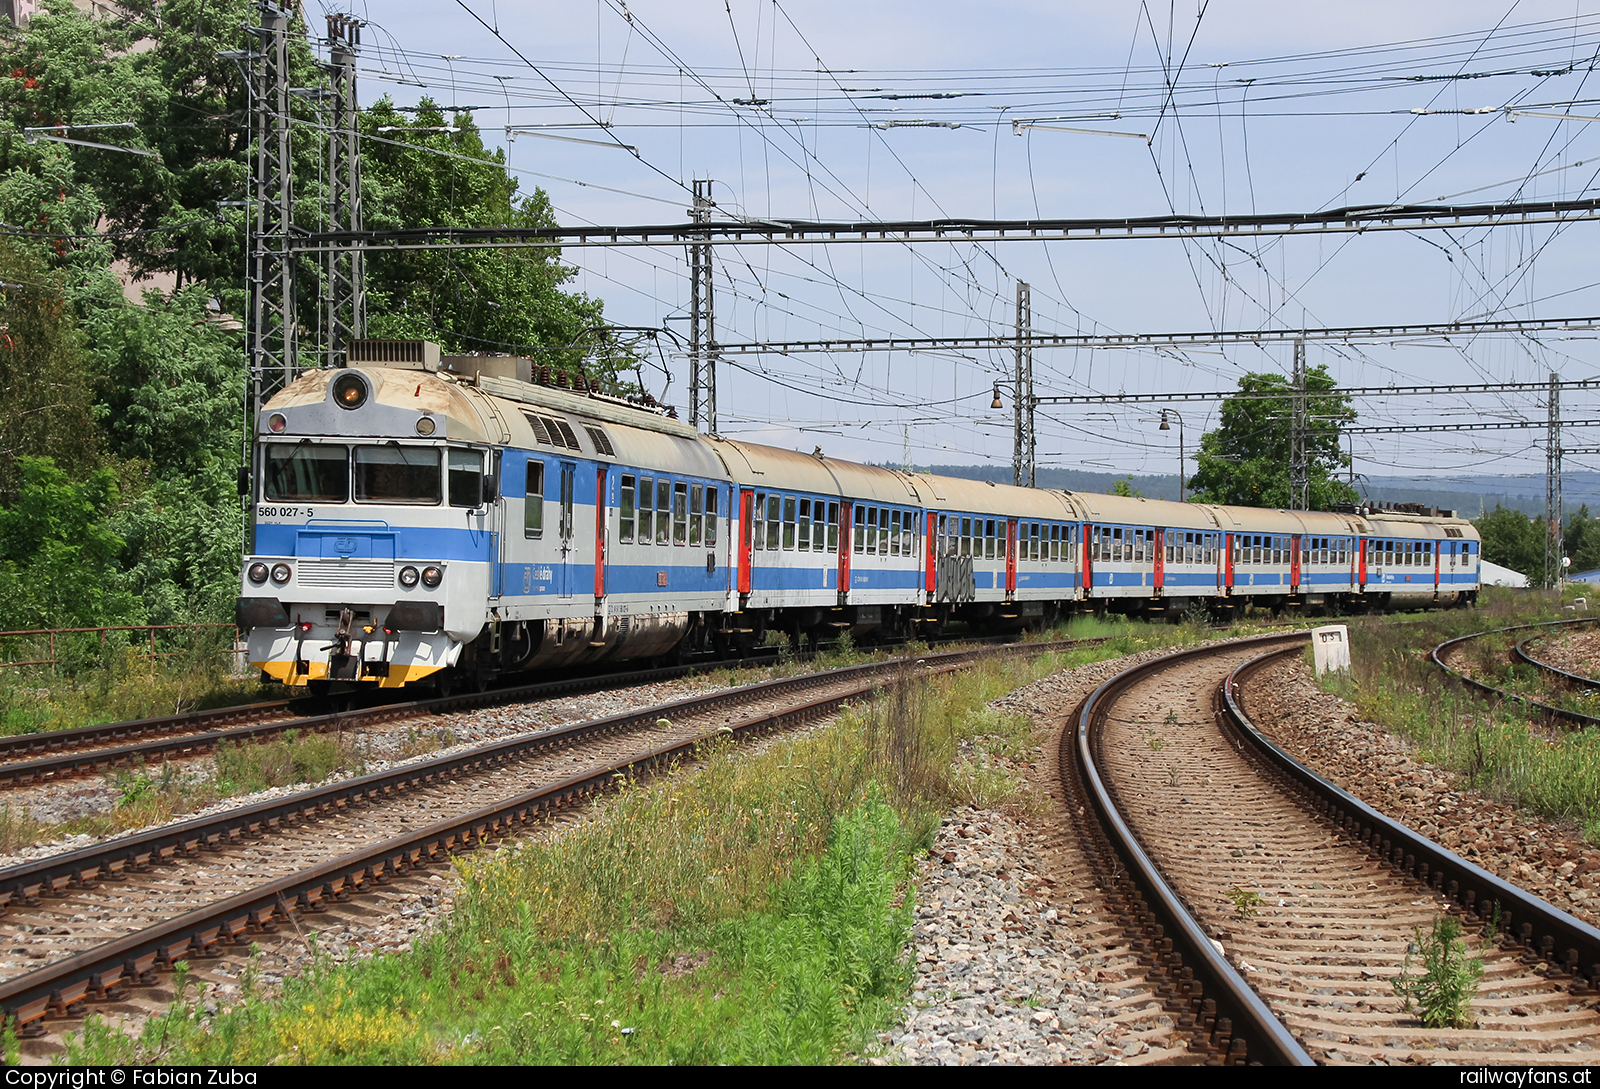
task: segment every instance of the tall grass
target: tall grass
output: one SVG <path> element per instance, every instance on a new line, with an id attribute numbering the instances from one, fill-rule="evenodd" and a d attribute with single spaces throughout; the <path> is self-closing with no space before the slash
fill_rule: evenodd
<path id="1" fill-rule="evenodd" d="M 123 637 L 127 633 L 112 633 L 102 648 L 93 636 L 77 637 L 84 645 L 64 644 L 61 649 L 62 662 L 57 668 L 32 667 L 0 669 L 0 735 L 18 734 L 169 715 L 282 696 L 279 685 L 263 685 L 253 677 L 235 677 L 230 629 L 198 629 L 167 635 L 173 640 L 162 658 L 147 658 L 145 644 L 132 645 Z"/>
<path id="2" fill-rule="evenodd" d="M 610 1064 L 819 1064 L 863 1054 L 903 1001 L 911 976 L 903 953 L 911 921 L 910 867 L 952 805 L 1026 805 L 1027 792 L 1010 762 L 1035 746 L 1029 720 L 988 706 L 997 697 L 1057 669 L 1191 638 L 1183 629 L 1087 618 L 1070 632 L 1106 635 L 1110 643 L 1030 659 L 992 659 L 959 673 L 933 676 L 910 660 L 874 702 L 845 711 L 831 727 L 774 739 L 757 754 L 724 740 L 707 744 L 694 765 L 649 781 L 623 784 L 580 825 L 456 860 L 460 886 L 452 913 L 410 953 L 342 964 L 324 958 L 271 994 L 250 986 L 243 1001 L 212 1016 L 199 1001 L 180 1003 L 131 1038 L 95 1021 L 67 1045 L 63 1062 Z"/>
<path id="3" fill-rule="evenodd" d="M 1354 702 L 1363 714 L 1416 744 L 1422 758 L 1460 773 L 1467 785 L 1526 806 L 1550 818 L 1574 823 L 1589 840 L 1600 841 L 1600 729 L 1564 733 L 1547 730 L 1515 702 L 1491 704 L 1441 675 L 1426 654 L 1437 643 L 1476 631 L 1561 617 L 1555 595 L 1488 595 L 1484 609 L 1430 614 L 1401 627 L 1371 617 L 1351 623 L 1352 672 L 1348 677 L 1328 675 L 1322 685 Z M 1507 661 L 1510 647 L 1523 632 L 1491 638 L 1468 648 L 1466 664 L 1475 676 L 1493 685 L 1518 677 Z"/>

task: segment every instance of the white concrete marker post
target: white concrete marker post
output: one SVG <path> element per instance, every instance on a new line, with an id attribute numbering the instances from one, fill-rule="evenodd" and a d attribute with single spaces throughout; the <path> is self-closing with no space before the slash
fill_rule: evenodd
<path id="1" fill-rule="evenodd" d="M 1351 664 L 1347 626 L 1343 625 L 1329 625 L 1313 629 L 1312 636 L 1315 671 L 1319 676 L 1331 671 L 1348 672 Z"/>

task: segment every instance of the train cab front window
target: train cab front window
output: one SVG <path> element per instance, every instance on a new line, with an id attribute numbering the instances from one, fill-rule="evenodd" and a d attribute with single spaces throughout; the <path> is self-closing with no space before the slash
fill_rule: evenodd
<path id="1" fill-rule="evenodd" d="M 483 505 L 483 483 L 482 456 L 478 451 L 450 449 L 448 455 L 449 504 L 454 507 L 474 508 Z"/>
<path id="2" fill-rule="evenodd" d="M 265 500 L 328 504 L 347 502 L 349 497 L 349 453 L 343 445 L 296 444 L 269 444 L 265 449 L 265 477 L 263 495 Z"/>
<path id="3" fill-rule="evenodd" d="M 403 446 L 392 444 L 387 446 L 355 447 L 355 499 L 361 503 L 438 504 L 442 499 L 442 484 L 440 450 L 432 447 Z"/>

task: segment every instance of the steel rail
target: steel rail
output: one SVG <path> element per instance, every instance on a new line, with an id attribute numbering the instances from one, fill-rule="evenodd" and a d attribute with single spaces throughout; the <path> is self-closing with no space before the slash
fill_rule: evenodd
<path id="1" fill-rule="evenodd" d="M 906 666 L 905 658 L 757 683 L 703 696 L 691 697 L 629 713 L 574 723 L 343 781 L 223 812 L 118 838 L 77 850 L 0 869 L 0 913 L 13 902 L 29 903 L 69 888 L 121 877 L 176 858 L 259 835 L 276 828 L 375 799 L 521 760 L 541 750 L 650 725 L 662 718 L 700 714 L 762 698 L 780 698 L 794 692 L 855 677 L 872 680 Z M 1040 652 L 1097 643 L 1104 640 L 1066 640 L 924 656 L 920 661 L 935 665 L 963 665 L 985 656 Z M 390 711 L 412 705 L 391 705 Z"/>
<path id="2" fill-rule="evenodd" d="M 405 706 L 409 715 L 431 705 L 447 709 L 446 703 L 478 695 L 521 701 L 572 693 L 662 681 L 718 669 L 748 668 L 770 665 L 772 657 L 728 659 L 617 673 L 596 673 L 468 693 L 317 714 L 297 712 L 294 708 L 319 706 L 326 702 L 317 696 L 264 702 L 159 717 L 0 738 L 0 760 L 27 753 L 66 750 L 62 755 L 0 765 L 0 790 L 95 772 L 131 763 L 135 758 L 208 750 L 221 741 L 256 738 L 293 729 L 323 731 L 361 724 L 368 712 L 379 722 L 395 716 L 385 713 L 388 707 Z M 203 726 L 276 713 L 294 715 L 254 725 L 250 730 L 206 731 Z M 84 746 L 146 735 L 180 735 L 172 743 L 146 742 L 89 751 Z M 983 643 L 986 639 L 963 637 L 948 642 Z M 367 697 L 380 694 L 363 692 L 353 695 Z"/>
<path id="3" fill-rule="evenodd" d="M 1434 664 L 1448 675 L 1483 694 L 1516 702 L 1553 718 L 1579 727 L 1600 726 L 1600 718 L 1561 708 L 1512 692 L 1495 687 L 1467 676 L 1447 665 L 1443 659 L 1449 648 L 1489 635 L 1546 627 L 1555 627 L 1600 621 L 1600 617 L 1548 622 L 1537 624 L 1518 625 L 1471 634 L 1442 642 L 1433 648 L 1430 657 Z M 1536 665 L 1558 672 L 1535 661 Z"/>
<path id="4" fill-rule="evenodd" d="M 1516 655 L 1527 664 L 1555 675 L 1570 684 L 1580 687 L 1600 689 L 1600 679 L 1590 676 L 1579 674 L 1563 669 L 1541 659 L 1534 657 L 1528 649 L 1529 644 L 1546 637 L 1542 634 L 1529 637 L 1521 641 L 1513 648 Z"/>
<path id="5" fill-rule="evenodd" d="M 1061 649 L 1061 641 L 928 656 L 915 662 L 876 663 L 807 677 L 817 684 L 855 673 L 861 682 L 850 690 L 774 712 L 756 714 L 693 739 L 664 746 L 561 781 L 283 877 L 0 984 L 0 1023 L 9 1022 L 24 1036 L 42 1034 L 45 1016 L 77 1016 L 86 1001 L 120 999 L 129 985 L 154 983 L 156 970 L 171 970 L 179 959 L 217 956 L 217 946 L 235 944 L 247 933 L 267 931 L 298 913 L 314 913 L 396 876 L 444 860 L 536 821 L 548 810 L 567 806 L 633 778 L 693 758 L 703 743 L 730 734 L 735 737 L 815 720 L 896 681 L 895 672 L 918 670 L 924 675 L 956 671 L 980 659 Z M 580 727 L 640 719 L 654 720 L 693 705 L 724 701 L 729 693 L 707 699 L 679 701 Z M 745 699 L 758 689 L 769 696 L 803 678 L 792 678 L 734 690 Z M 364 787 L 351 801 L 376 795 L 368 776 Z M 1074 640 L 1065 643 L 1080 645 L 1104 640 Z"/>
<path id="6" fill-rule="evenodd" d="M 1114 790 L 1102 779 L 1096 758 L 1100 748 L 1100 728 L 1117 697 L 1134 684 L 1163 669 L 1231 647 L 1307 638 L 1308 630 L 1289 635 L 1274 635 L 1177 652 L 1123 671 L 1100 686 L 1081 706 L 1076 729 L 1077 770 L 1083 790 L 1095 809 L 1115 851 L 1146 898 L 1147 910 L 1158 922 L 1148 927 L 1167 977 L 1184 976 L 1188 1015 L 1198 1016 L 1206 1003 L 1215 1002 L 1216 1016 L 1209 1026 L 1202 1020 L 1195 1032 L 1195 1045 L 1222 1052 L 1224 1063 L 1311 1066 L 1316 1063 L 1216 947 L 1153 862 L 1120 812 Z"/>
<path id="7" fill-rule="evenodd" d="M 667 680 L 710 669 L 728 667 L 737 663 L 716 662 L 614 674 L 601 674 L 467 693 L 375 705 L 371 707 L 297 716 L 226 730 L 184 734 L 165 741 L 152 741 L 101 749 L 71 750 L 61 755 L 0 765 L 0 790 L 99 772 L 107 768 L 128 765 L 135 760 L 174 753 L 205 752 L 224 742 L 248 740 L 293 730 L 324 732 L 466 706 L 531 700 L 575 692 Z M 173 733 L 228 710 L 216 711 L 61 731 L 79 744 L 97 736 L 115 737 L 126 730 L 147 728 L 152 732 Z M 315 697 L 302 700 L 257 704 L 234 709 L 284 707 L 300 702 L 316 703 Z M 48 733 L 22 737 L 45 739 L 56 735 Z"/>
<path id="8" fill-rule="evenodd" d="M 1487 921 L 1498 908 L 1503 941 L 1537 956 L 1549 966 L 1547 974 L 1551 979 L 1570 979 L 1575 996 L 1600 991 L 1600 931 L 1537 897 L 1471 863 L 1441 845 L 1376 810 L 1300 763 L 1261 733 L 1247 717 L 1238 690 L 1244 677 L 1291 650 L 1264 654 L 1234 669 L 1221 687 L 1228 721 L 1234 728 L 1236 739 L 1244 742 L 1279 776 L 1291 782 L 1304 807 L 1364 848 L 1382 864 L 1432 886 L 1462 906 L 1467 915 Z"/>

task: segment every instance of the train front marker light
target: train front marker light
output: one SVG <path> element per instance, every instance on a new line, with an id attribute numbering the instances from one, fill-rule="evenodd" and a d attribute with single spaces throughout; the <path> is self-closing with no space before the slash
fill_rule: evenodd
<path id="1" fill-rule="evenodd" d="M 333 385 L 333 400 L 342 408 L 349 410 L 358 409 L 367 402 L 369 395 L 369 388 L 366 382 L 359 374 L 347 373 L 337 379 Z"/>
<path id="2" fill-rule="evenodd" d="M 419 580 L 419 570 L 413 566 L 406 566 L 399 571 L 398 580 L 401 586 L 409 589 L 415 587 Z"/>
<path id="3" fill-rule="evenodd" d="M 415 429 L 418 435 L 426 437 L 434 435 L 436 428 L 436 423 L 432 418 L 424 416 L 418 420 Z"/>
<path id="4" fill-rule="evenodd" d="M 290 566 L 284 563 L 276 563 L 271 569 L 270 573 L 272 581 L 281 585 L 286 583 L 290 580 L 292 573 Z"/>
<path id="5" fill-rule="evenodd" d="M 286 418 L 282 413 L 274 412 L 269 417 L 267 423 L 268 430 L 274 434 L 282 434 L 286 429 Z"/>
<path id="6" fill-rule="evenodd" d="M 248 577 L 250 582 L 257 585 L 265 583 L 269 576 L 269 570 L 267 565 L 263 563 L 257 562 L 250 565 L 248 569 Z"/>
<path id="7" fill-rule="evenodd" d="M 443 574 L 441 568 L 434 566 L 429 566 L 422 571 L 422 581 L 425 586 L 431 589 L 436 587 L 441 583 Z"/>

